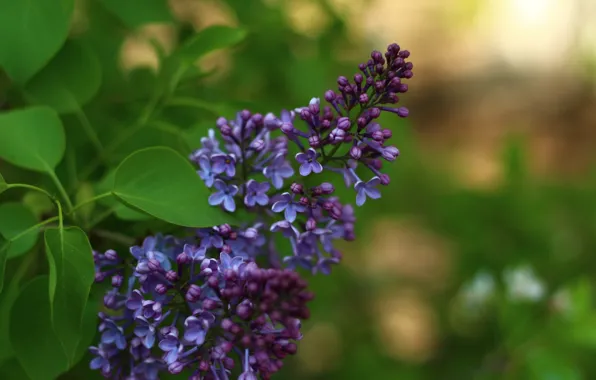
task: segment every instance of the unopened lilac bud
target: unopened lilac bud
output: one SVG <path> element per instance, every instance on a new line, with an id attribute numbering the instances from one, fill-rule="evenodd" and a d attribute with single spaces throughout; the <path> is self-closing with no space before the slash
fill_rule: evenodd
<path id="1" fill-rule="evenodd" d="M 281 124 L 281 131 L 286 134 L 292 134 L 294 130 L 294 128 L 292 124 L 287 122 L 285 122 Z"/>
<path id="2" fill-rule="evenodd" d="M 212 288 L 218 288 L 219 284 L 219 282 L 216 276 L 214 275 L 213 275 L 209 277 L 207 281 L 208 286 L 209 286 Z"/>
<path id="3" fill-rule="evenodd" d="M 331 131 L 330 136 L 330 137 L 334 143 L 342 142 L 345 136 L 345 131 L 341 129 L 337 128 Z"/>
<path id="4" fill-rule="evenodd" d="M 322 144 L 318 135 L 312 135 L 308 138 L 309 144 L 312 148 L 316 148 L 320 146 Z"/>
<path id="5" fill-rule="evenodd" d="M 162 295 L 166 293 L 168 289 L 166 285 L 160 283 L 155 286 L 155 290 L 157 293 Z"/>
<path id="6" fill-rule="evenodd" d="M 322 190 L 323 194 L 324 194 L 328 195 L 333 193 L 335 189 L 334 190 L 334 186 L 330 183 L 326 182 L 323 182 L 320 186 L 320 187 Z"/>
<path id="7" fill-rule="evenodd" d="M 380 142 L 382 143 L 384 140 L 384 136 L 382 132 L 383 131 L 377 130 L 372 133 L 372 137 L 375 141 Z"/>
<path id="8" fill-rule="evenodd" d="M 251 115 L 252 115 L 250 111 L 245 109 L 240 112 L 240 116 L 244 121 L 248 121 L 251 117 Z"/>
<path id="9" fill-rule="evenodd" d="M 386 160 L 391 161 L 395 160 L 399 155 L 399 149 L 394 146 L 388 146 L 390 147 L 385 147 L 382 152 L 382 155 Z"/>
<path id="10" fill-rule="evenodd" d="M 320 112 L 320 105 L 318 102 L 316 103 L 309 104 L 309 106 L 308 108 L 311 114 L 314 115 L 318 115 Z"/>
<path id="11" fill-rule="evenodd" d="M 389 175 L 385 174 L 381 174 L 380 176 L 379 174 L 380 183 L 383 185 L 389 185 L 390 181 L 390 179 Z"/>
<path id="12" fill-rule="evenodd" d="M 204 299 L 202 303 L 202 307 L 207 310 L 214 310 L 218 306 L 216 301 L 212 299 L 207 298 L 205 299 Z"/>
<path id="13" fill-rule="evenodd" d="M 227 119 L 223 117 L 219 117 L 216 122 L 216 124 L 219 128 L 220 127 L 223 125 L 227 124 Z"/>
<path id="14" fill-rule="evenodd" d="M 327 201 L 325 201 L 322 205 L 323 209 L 329 211 L 334 207 L 334 206 L 333 202 Z"/>
<path id="15" fill-rule="evenodd" d="M 356 146 L 352 146 L 354 147 L 351 147 L 349 153 L 352 158 L 356 160 L 359 160 L 362 154 L 362 152 L 360 148 Z"/>
<path id="16" fill-rule="evenodd" d="M 109 292 L 104 295 L 103 302 L 105 307 L 109 309 L 114 309 L 117 307 L 117 303 L 116 294 L 112 292 Z"/>
<path id="17" fill-rule="evenodd" d="M 370 166 L 377 170 L 380 170 L 382 167 L 382 161 L 379 159 L 371 159 L 369 162 Z"/>
<path id="18" fill-rule="evenodd" d="M 393 88 L 397 88 L 399 87 L 401 83 L 401 79 L 399 77 L 395 77 L 390 81 L 389 86 Z"/>
<path id="19" fill-rule="evenodd" d="M 331 127 L 331 122 L 328 120 L 323 120 L 321 123 L 321 128 L 323 129 L 327 129 Z"/>
<path id="20" fill-rule="evenodd" d="M 372 86 L 374 83 L 374 78 L 371 76 L 367 78 L 366 83 L 367 86 Z"/>
<path id="21" fill-rule="evenodd" d="M 177 374 L 181 373 L 184 368 L 184 364 L 178 361 L 176 361 L 168 365 L 168 372 L 172 374 Z"/>
<path id="22" fill-rule="evenodd" d="M 220 131 L 223 136 L 228 136 L 232 135 L 232 128 L 227 124 L 225 124 L 220 127 Z"/>
<path id="23" fill-rule="evenodd" d="M 360 129 L 364 128 L 368 124 L 368 120 L 364 117 L 359 117 L 357 120 L 357 124 L 359 128 Z"/>
<path id="24" fill-rule="evenodd" d="M 409 57 L 410 56 L 410 52 L 407 50 L 401 50 L 403 51 L 399 52 L 399 56 L 404 59 Z"/>
<path id="25" fill-rule="evenodd" d="M 230 225 L 228 224 L 223 224 L 219 226 L 218 227 L 218 231 L 221 236 L 226 237 L 232 232 L 232 229 Z"/>
<path id="26" fill-rule="evenodd" d="M 371 52 L 371 57 L 375 63 L 384 63 L 384 60 L 381 52 L 375 50 Z"/>
<path id="27" fill-rule="evenodd" d="M 123 280 L 123 276 L 122 276 L 118 274 L 113 276 L 112 275 L 111 282 L 112 286 L 116 288 L 119 288 L 122 284 Z"/>
<path id="28" fill-rule="evenodd" d="M 118 255 L 116 251 L 111 249 L 108 249 L 104 254 L 105 258 L 111 261 L 115 261 L 118 260 Z"/>
<path id="29" fill-rule="evenodd" d="M 229 234 L 229 239 L 232 240 L 236 240 L 238 236 L 238 233 L 235 231 L 231 231 Z"/>
<path id="30" fill-rule="evenodd" d="M 413 77 L 413 72 L 411 70 L 407 70 L 402 73 L 403 77 L 409 79 Z"/>
<path id="31" fill-rule="evenodd" d="M 349 129 L 351 124 L 350 119 L 347 117 L 342 117 L 338 119 L 337 123 L 337 127 L 340 129 L 345 131 Z"/>
<path id="32" fill-rule="evenodd" d="M 228 318 L 226 318 L 222 320 L 221 325 L 222 329 L 229 331 L 234 324 L 232 320 Z"/>
<path id="33" fill-rule="evenodd" d="M 382 132 L 385 139 L 390 139 L 392 136 L 392 131 L 389 129 L 383 129 Z"/>
<path id="34" fill-rule="evenodd" d="M 365 93 L 364 93 L 359 96 L 359 103 L 363 105 L 367 103 L 368 103 L 369 99 L 368 95 Z"/>
<path id="35" fill-rule="evenodd" d="M 201 293 L 201 288 L 195 284 L 191 284 L 188 289 L 186 293 L 185 298 L 187 301 L 192 303 L 196 302 L 200 299 Z"/>
<path id="36" fill-rule="evenodd" d="M 377 74 L 381 75 L 384 71 L 384 66 L 382 64 L 378 64 L 376 65 L 375 66 L 375 70 L 377 73 Z"/>
<path id="37" fill-rule="evenodd" d="M 337 81 L 338 85 L 342 86 L 344 87 L 349 85 L 349 82 L 347 78 L 343 76 L 339 76 Z"/>
<path id="38" fill-rule="evenodd" d="M 346 134 L 343 140 L 343 142 L 349 143 L 353 141 L 353 137 L 354 138 L 352 134 Z"/>
<path id="39" fill-rule="evenodd" d="M 273 113 L 269 113 L 265 115 L 263 122 L 265 126 L 266 127 L 271 130 L 276 129 L 279 125 L 278 120 Z"/>
<path id="40" fill-rule="evenodd" d="M 373 119 L 375 119 L 379 117 L 381 113 L 381 111 L 379 108 L 375 107 L 374 107 L 369 110 L 369 116 Z"/>
<path id="41" fill-rule="evenodd" d="M 258 233 L 257 229 L 250 227 L 244 231 L 244 237 L 248 239 L 255 239 L 258 235 Z"/>
<path id="42" fill-rule="evenodd" d="M 178 265 L 183 265 L 188 263 L 189 261 L 190 263 L 190 258 L 187 254 L 183 252 L 176 257 L 176 261 Z"/>
<path id="43" fill-rule="evenodd" d="M 105 273 L 101 272 L 96 272 L 94 276 L 94 278 L 95 282 L 100 283 L 104 281 L 106 276 Z"/>
<path id="44" fill-rule="evenodd" d="M 238 378 L 238 380 L 258 380 L 258 378 L 255 373 L 251 370 L 250 369 L 246 371 L 241 373 Z"/>
<path id="45" fill-rule="evenodd" d="M 305 206 L 307 206 L 309 204 L 309 200 L 308 198 L 303 196 L 303 197 L 300 198 L 299 203 Z"/>
<path id="46" fill-rule="evenodd" d="M 310 120 L 312 116 L 308 108 L 302 108 L 300 111 L 300 116 L 302 120 L 308 121 Z"/>
<path id="47" fill-rule="evenodd" d="M 317 196 L 319 196 L 323 194 L 323 191 L 321 187 L 320 186 L 316 186 L 311 189 L 312 195 L 316 197 Z"/>
<path id="48" fill-rule="evenodd" d="M 293 182 L 290 187 L 291 191 L 295 194 L 302 194 L 303 192 L 303 187 L 301 184 Z"/>
<path id="49" fill-rule="evenodd" d="M 166 272 L 166 279 L 171 282 L 176 282 L 179 278 L 178 274 L 174 271 L 172 270 L 170 270 Z"/>
<path id="50" fill-rule="evenodd" d="M 250 143 L 250 148 L 258 152 L 261 152 L 265 147 L 265 141 L 262 139 L 256 139 Z"/>
<path id="51" fill-rule="evenodd" d="M 162 268 L 160 262 L 155 259 L 150 259 L 148 262 L 148 267 L 150 271 L 162 271 Z"/>
<path id="52" fill-rule="evenodd" d="M 238 305 L 236 309 L 236 313 L 241 319 L 246 320 L 250 318 L 252 314 L 253 311 L 250 305 L 245 303 L 242 303 Z"/>
<path id="53" fill-rule="evenodd" d="M 401 107 L 397 109 L 397 115 L 403 118 L 407 117 L 409 114 L 409 110 L 405 107 Z"/>
<path id="54" fill-rule="evenodd" d="M 257 113 L 253 115 L 251 119 L 254 124 L 258 126 L 261 126 L 263 123 L 264 122 L 264 118 L 262 114 L 258 113 Z"/>
<path id="55" fill-rule="evenodd" d="M 333 219 L 338 220 L 341 218 L 342 212 L 341 208 L 334 206 L 329 210 L 329 214 Z"/>
<path id="56" fill-rule="evenodd" d="M 355 83 L 360 84 L 362 83 L 364 79 L 362 75 L 359 73 L 358 73 L 354 75 L 354 79 Z"/>
<path id="57" fill-rule="evenodd" d="M 326 101 L 331 102 L 334 100 L 335 100 L 336 96 L 335 92 L 332 90 L 327 90 L 324 95 Z"/>

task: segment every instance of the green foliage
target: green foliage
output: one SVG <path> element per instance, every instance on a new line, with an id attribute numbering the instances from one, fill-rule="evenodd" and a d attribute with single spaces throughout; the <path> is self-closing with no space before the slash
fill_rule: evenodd
<path id="1" fill-rule="evenodd" d="M 0 173 L 0 194 L 4 192 L 8 187 L 6 182 Z"/>
<path id="2" fill-rule="evenodd" d="M 127 27 L 135 28 L 148 23 L 155 23 L 172 22 L 174 21 L 169 9 L 167 0 L 131 0 L 127 1 L 113 0 L 100 0 L 103 5 L 121 19 Z"/>
<path id="3" fill-rule="evenodd" d="M 35 106 L 0 114 L 0 157 L 13 164 L 24 168 L 41 172 L 52 172 L 63 158 L 65 147 L 65 139 L 64 130 L 60 119 L 55 111 L 48 107 L 42 106 Z"/>
<path id="4" fill-rule="evenodd" d="M 23 84 L 36 74 L 56 53 L 65 41 L 70 27 L 70 21 L 74 7 L 74 0 L 34 0 L 22 1 L 0 0 L 0 34 L 12 38 L 3 38 L 0 44 L 0 65 L 15 82 Z"/>
<path id="5" fill-rule="evenodd" d="M 112 193 L 126 204 L 173 224 L 189 227 L 201 227 L 222 224 L 227 220 L 219 210 L 210 208 L 207 203 L 207 199 L 210 193 L 196 173 L 189 161 L 171 149 L 156 147 L 137 151 L 125 159 L 116 170 Z"/>
<path id="6" fill-rule="evenodd" d="M 53 380 L 61 373 L 68 369 L 68 360 L 62 348 L 59 338 L 52 328 L 50 305 L 47 295 L 49 291 L 47 276 L 40 276 L 33 279 L 23 287 L 12 308 L 10 322 L 10 340 L 17 359 L 31 380 Z"/>
<path id="7" fill-rule="evenodd" d="M 0 233 L 5 239 L 10 240 L 14 238 L 24 231 L 28 230 L 36 225 L 38 221 L 34 214 L 21 203 L 14 202 L 0 204 Z M 39 229 L 33 229 L 26 234 L 21 236 L 17 239 L 12 241 L 7 253 L 7 258 L 13 258 L 26 253 L 32 249 L 37 241 L 39 232 Z"/>
<path id="8" fill-rule="evenodd" d="M 0 234 L 0 293 L 2 292 L 4 284 L 4 280 L 6 263 L 8 256 L 8 252 L 10 248 L 10 241 L 6 239 L 2 236 Z"/>
<path id="9" fill-rule="evenodd" d="M 64 229 L 51 228 L 45 231 L 45 242 L 49 265 L 49 293 L 53 327 L 63 347 L 69 363 L 73 363 L 73 359 L 77 354 L 77 349 L 81 336 L 81 328 L 85 309 L 94 278 L 94 264 L 90 245 L 85 232 L 75 226 Z"/>

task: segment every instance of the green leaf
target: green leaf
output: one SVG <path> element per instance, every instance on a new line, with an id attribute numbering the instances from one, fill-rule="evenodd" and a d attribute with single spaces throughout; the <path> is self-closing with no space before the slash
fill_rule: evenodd
<path id="1" fill-rule="evenodd" d="M 132 209 L 124 204 L 114 197 L 107 197 L 99 200 L 99 203 L 104 205 L 113 209 L 115 214 L 119 219 L 129 221 L 141 221 L 153 219 L 151 215 Z M 113 190 L 114 182 L 115 171 L 110 171 L 96 186 L 97 192 L 103 193 Z"/>
<path id="2" fill-rule="evenodd" d="M 14 350 L 9 339 L 9 328 L 10 312 L 15 301 L 19 293 L 19 289 L 16 285 L 11 287 L 12 283 L 10 283 L 0 297 L 0 363 L 14 355 Z"/>
<path id="3" fill-rule="evenodd" d="M 9 379 L 28 380 L 30 379 L 26 372 L 16 358 L 13 357 L 1 364 L 3 365 L 0 368 L 0 378 L 5 379 Z M 8 334 L 8 330 L 6 333 Z"/>
<path id="4" fill-rule="evenodd" d="M 45 240 L 50 272 L 49 279 L 50 302 L 52 313 L 52 321 L 54 330 L 59 338 L 70 363 L 73 362 L 81 336 L 81 329 L 83 316 L 87 301 L 94 278 L 94 264 L 91 247 L 85 233 L 79 227 L 71 227 L 64 229 L 53 228 L 45 230 Z"/>
<path id="5" fill-rule="evenodd" d="M 6 262 L 8 254 L 8 251 L 10 247 L 10 242 L 0 235 L 0 295 L 2 291 L 4 283 L 4 278 Z"/>
<path id="6" fill-rule="evenodd" d="M 6 182 L 0 173 L 0 194 L 3 193 L 7 188 L 8 190 L 8 186 Z"/>
<path id="7" fill-rule="evenodd" d="M 98 60 L 93 50 L 79 42 L 68 41 L 56 56 L 25 86 L 25 94 L 30 103 L 36 103 L 50 106 L 60 113 L 75 112 L 92 99 L 100 88 L 101 82 L 101 68 Z"/>
<path id="8" fill-rule="evenodd" d="M 128 0 L 124 1 L 120 0 L 101 0 L 102 4 L 108 9 L 119 17 L 128 27 L 135 28 L 148 23 L 165 23 L 174 21 L 169 8 L 167 0 Z"/>
<path id="9" fill-rule="evenodd" d="M 137 151 L 126 158 L 116 170 L 113 191 L 114 195 L 125 203 L 172 224 L 190 227 L 200 227 L 225 223 L 229 218 L 217 208 L 209 207 L 207 200 L 211 192 L 204 184 L 189 161 L 170 148 L 156 147 Z"/>
<path id="10" fill-rule="evenodd" d="M 90 183 L 86 182 L 81 183 L 75 197 L 75 201 L 77 204 L 82 203 L 89 200 L 93 198 L 95 194 L 93 187 Z M 94 210 L 95 206 L 95 202 L 90 202 L 82 206 L 78 209 L 77 214 L 81 214 L 85 220 L 88 220 Z"/>
<path id="11" fill-rule="evenodd" d="M 70 28 L 70 21 L 74 6 L 74 0 L 30 0 L 24 1 L 0 0 L 0 35 L 12 37 L 0 39 L 0 65 L 16 83 L 24 84 L 48 62 L 60 48 L 66 39 Z"/>
<path id="12" fill-rule="evenodd" d="M 93 345 L 93 341 L 97 332 L 98 315 L 99 305 L 100 301 L 89 297 L 83 313 L 81 337 L 75 355 L 74 363 L 78 363 L 89 350 L 89 346 Z"/>
<path id="13" fill-rule="evenodd" d="M 53 210 L 55 206 L 48 196 L 38 191 L 28 191 L 23 197 L 22 202 L 36 217 L 38 219 L 44 214 L 49 212 Z"/>
<path id="14" fill-rule="evenodd" d="M 230 47 L 239 43 L 246 37 L 246 31 L 242 29 L 219 25 L 215 25 L 202 30 L 185 42 L 181 47 L 177 49 L 173 55 L 187 62 L 191 63 L 211 52 L 225 48 Z"/>
<path id="15" fill-rule="evenodd" d="M 35 278 L 25 285 L 16 300 L 11 311 L 10 326 L 10 340 L 15 352 L 16 357 L 26 373 L 33 380 L 53 380 L 61 373 L 68 369 L 68 361 L 56 334 L 52 329 L 50 305 L 48 298 L 48 276 L 41 276 Z"/>
<path id="16" fill-rule="evenodd" d="M 13 164 L 24 168 L 41 172 L 47 172 L 52 171 L 62 159 L 65 151 L 65 136 L 63 127 L 60 119 L 55 111 L 48 107 L 42 106 L 36 106 L 0 114 L 0 157 Z"/>
<path id="17" fill-rule="evenodd" d="M 6 239 L 11 241 L 11 245 L 7 252 L 7 258 L 13 258 L 23 254 L 32 249 L 37 241 L 39 229 L 35 229 L 13 241 L 12 238 L 24 231 L 37 224 L 38 222 L 34 214 L 20 202 L 10 202 L 8 203 L 0 204 L 0 234 Z"/>
<path id="18" fill-rule="evenodd" d="M 564 357 L 565 353 L 558 350 L 549 349 L 548 347 L 535 347 L 526 353 L 526 364 L 530 375 L 528 379 L 545 380 L 581 380 L 583 377 L 576 364 Z"/>

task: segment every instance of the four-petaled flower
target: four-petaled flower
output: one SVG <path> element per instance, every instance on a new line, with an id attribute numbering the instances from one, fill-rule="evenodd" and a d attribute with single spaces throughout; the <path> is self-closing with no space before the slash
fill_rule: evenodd
<path id="1" fill-rule="evenodd" d="M 286 160 L 283 154 L 278 154 L 274 159 L 272 163 L 263 170 L 263 174 L 264 174 L 266 178 L 270 179 L 273 185 L 277 190 L 282 188 L 284 179 L 291 177 L 294 173 L 294 171 L 290 165 Z"/>
<path id="2" fill-rule="evenodd" d="M 281 200 L 274 203 L 271 210 L 277 213 L 284 211 L 284 216 L 287 221 L 292 222 L 296 219 L 297 213 L 305 211 L 306 207 L 300 203 L 294 201 L 292 195 L 286 192 L 281 195 Z"/>
<path id="3" fill-rule="evenodd" d="M 111 369 L 111 364 L 110 359 L 120 351 L 114 346 L 110 345 L 101 343 L 98 347 L 89 347 L 91 354 L 95 356 L 90 363 L 90 368 L 94 370 L 101 369 L 102 373 L 109 374 Z"/>
<path id="4" fill-rule="evenodd" d="M 155 342 L 155 328 L 154 324 L 150 323 L 145 317 L 140 316 L 135 319 L 137 325 L 134 330 L 134 334 L 138 337 L 143 339 L 143 345 L 147 348 L 152 348 Z"/>
<path id="5" fill-rule="evenodd" d="M 158 344 L 159 348 L 165 352 L 163 358 L 168 365 L 173 363 L 176 361 L 183 350 L 184 346 L 183 345 L 178 338 L 178 331 L 175 329 L 171 329 Z"/>
<path id="6" fill-rule="evenodd" d="M 323 169 L 322 165 L 317 161 L 318 153 L 314 149 L 310 148 L 305 152 L 299 153 L 295 156 L 297 162 L 301 164 L 299 171 L 302 176 L 308 176 L 312 172 L 317 173 L 322 173 Z"/>
<path id="7" fill-rule="evenodd" d="M 224 173 L 228 176 L 232 178 L 235 174 L 236 157 L 232 154 L 228 155 L 224 154 L 214 154 L 211 158 L 213 164 L 212 169 L 214 173 L 219 174 Z"/>
<path id="8" fill-rule="evenodd" d="M 380 180 L 378 176 L 375 176 L 367 182 L 359 181 L 353 186 L 357 192 L 356 201 L 357 206 L 362 206 L 365 202 L 367 197 L 373 199 L 379 199 L 381 196 L 380 191 L 375 187 L 380 184 Z"/>
<path id="9" fill-rule="evenodd" d="M 246 187 L 245 204 L 250 207 L 254 207 L 257 203 L 261 206 L 265 206 L 269 203 L 269 198 L 266 193 L 270 188 L 270 184 L 266 182 L 262 183 L 258 183 L 257 181 L 251 179 L 247 182 Z"/>
<path id="10" fill-rule="evenodd" d="M 185 327 L 184 340 L 189 342 L 196 346 L 200 346 L 204 343 L 207 332 L 209 327 L 205 320 L 200 319 L 195 316 L 191 316 L 186 319 L 184 323 Z"/>
<path id="11" fill-rule="evenodd" d="M 200 170 L 196 172 L 198 173 L 200 177 L 205 183 L 208 188 L 212 187 L 215 180 L 215 176 L 216 174 L 213 170 L 212 166 L 209 159 L 204 156 L 199 157 L 199 162 Z"/>
<path id="12" fill-rule="evenodd" d="M 209 204 L 213 206 L 223 204 L 224 209 L 230 212 L 234 212 L 236 208 L 234 197 L 238 192 L 238 187 L 235 185 L 228 185 L 223 181 L 219 179 L 214 181 L 214 186 L 217 192 L 211 194 L 208 200 Z"/>
<path id="13" fill-rule="evenodd" d="M 116 324 L 113 320 L 109 319 L 104 319 L 99 327 L 99 331 L 102 332 L 101 338 L 101 342 L 107 344 L 114 344 L 117 348 L 121 350 L 125 349 L 127 344 L 126 339 L 122 328 Z"/>

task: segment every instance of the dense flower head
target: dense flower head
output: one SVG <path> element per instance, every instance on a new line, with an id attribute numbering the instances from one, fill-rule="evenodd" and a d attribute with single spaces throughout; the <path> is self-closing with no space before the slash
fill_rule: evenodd
<path id="1" fill-rule="evenodd" d="M 261 268 L 253 261 L 237 256 L 233 257 L 222 250 L 218 258 L 206 257 L 197 246 L 170 237 L 157 236 L 146 238 L 142 246 L 132 247 L 127 260 L 111 250 L 104 253 L 94 253 L 98 276 L 96 281 L 104 281 L 110 276 L 112 287 L 104 298 L 105 312 L 100 313 L 100 343 L 90 349 L 94 356 L 90 367 L 101 371 L 105 377 L 115 379 L 158 379 L 161 372 L 179 373 L 186 369 L 197 379 L 228 379 L 233 368 L 267 379 L 282 367 L 282 359 L 296 352 L 296 341 L 301 338 L 300 321 L 309 318 L 309 311 L 306 305 L 314 296 L 306 290 L 307 284 L 297 273 L 289 269 Z M 126 281 L 121 280 L 127 271 L 131 273 Z M 219 239 L 210 241 L 219 246 Z"/>
<path id="2" fill-rule="evenodd" d="M 211 191 L 207 203 L 229 213 L 246 211 L 239 226 L 226 224 L 196 229 L 190 237 L 180 238 L 159 235 L 147 237 L 140 246 L 131 247 L 129 254 L 123 255 L 112 250 L 94 253 L 97 282 L 109 281 L 111 288 L 104 296 L 105 310 L 100 313 L 100 343 L 90 348 L 93 357 L 90 366 L 111 379 L 157 380 L 161 373 L 190 373 L 190 379 L 227 380 L 235 373 L 240 380 L 268 379 L 282 367 L 284 358 L 297 352 L 301 322 L 309 317 L 308 303 L 313 297 L 296 269 L 303 268 L 314 273 L 328 274 L 343 255 L 334 247 L 337 239 L 354 240 L 355 215 L 351 200 L 360 207 L 369 199 L 381 198 L 380 187 L 390 184 L 390 177 L 382 171 L 383 161 L 394 161 L 399 155 L 399 150 L 388 142 L 392 136 L 391 130 L 382 128 L 376 121 L 383 111 L 406 117 L 408 109 L 392 107 L 399 101 L 397 94 L 409 89 L 403 81 L 412 77 L 412 63 L 406 62 L 409 52 L 392 43 L 384 55 L 375 51 L 351 81 L 342 76 L 337 79 L 338 91 L 329 90 L 324 95 L 325 106 L 316 97 L 305 107 L 263 115 L 246 110 L 239 112 L 233 120 L 219 118 L 216 123 L 218 134 L 212 128 L 190 158 L 197 166 L 197 173 Z M 324 180 L 329 173 L 340 174 L 346 186 L 354 188 L 353 199 L 339 200 L 333 185 Z M 298 153 L 290 154 L 291 143 Z"/>
<path id="3" fill-rule="evenodd" d="M 341 174 L 347 187 L 353 187 L 355 204 L 360 207 L 369 199 L 381 198 L 380 187 L 390 184 L 390 176 L 382 171 L 383 161 L 393 161 L 400 155 L 398 148 L 388 143 L 392 136 L 391 129 L 382 128 L 377 120 L 383 111 L 407 118 L 408 109 L 394 106 L 399 100 L 397 94 L 406 93 L 409 87 L 403 82 L 412 77 L 412 63 L 406 61 L 410 53 L 391 43 L 384 54 L 374 50 L 369 60 L 359 66 L 360 72 L 353 76 L 353 81 L 340 75 L 337 91 L 329 90 L 323 95 L 326 105 L 322 105 L 319 98 L 313 98 L 307 106 L 290 110 L 282 110 L 280 115 L 252 113 L 246 109 L 238 113 L 234 119 L 219 118 L 216 123 L 219 137 L 212 128 L 199 147 L 189 158 L 199 166 L 198 174 L 213 191 L 208 202 L 230 213 L 242 208 L 254 214 L 259 226 L 259 234 L 269 240 L 272 234 L 282 234 L 291 244 L 291 255 L 283 257 L 282 264 L 290 268 L 299 266 L 317 273 L 329 273 L 331 265 L 339 262 L 341 255 L 333 243 L 336 239 L 353 240 L 355 219 L 351 199 L 341 200 L 334 196 L 334 187 L 323 181 L 326 173 Z M 282 249 L 272 242 L 264 249 L 255 250 L 253 254 L 273 257 Z M 294 144 L 298 151 L 296 155 L 290 155 L 289 144 Z M 317 186 L 306 186 L 307 176 L 309 183 L 321 183 Z"/>

